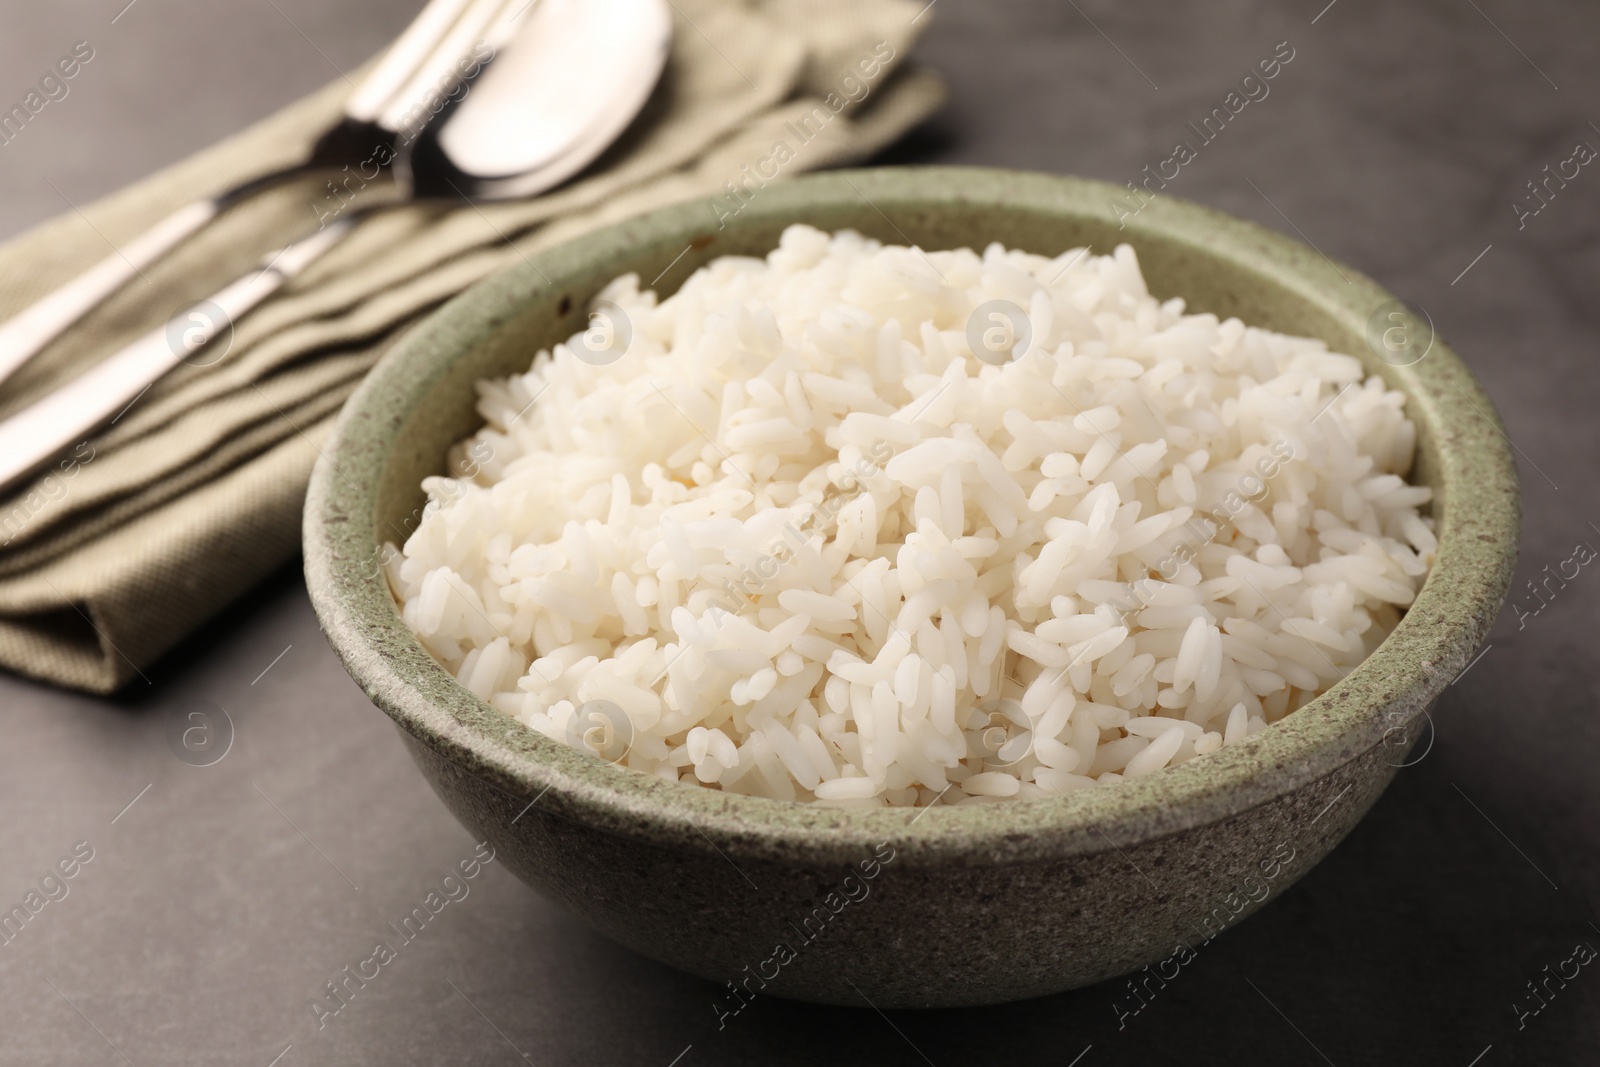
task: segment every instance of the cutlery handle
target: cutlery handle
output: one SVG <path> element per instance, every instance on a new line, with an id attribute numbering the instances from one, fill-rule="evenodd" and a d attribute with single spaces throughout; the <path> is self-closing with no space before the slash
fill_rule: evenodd
<path id="1" fill-rule="evenodd" d="M 215 218 L 225 205 L 221 199 L 206 199 L 181 208 L 85 272 L 0 325 L 0 383 L 7 378 L 84 315 Z"/>
<path id="2" fill-rule="evenodd" d="M 184 319 L 177 317 L 0 423 L 0 493 L 8 491 L 65 450 L 85 440 L 89 434 L 107 420 L 115 421 L 149 386 L 227 328 L 345 237 L 355 225 L 355 217 L 338 221 L 267 259 L 262 268 L 224 288 Z"/>

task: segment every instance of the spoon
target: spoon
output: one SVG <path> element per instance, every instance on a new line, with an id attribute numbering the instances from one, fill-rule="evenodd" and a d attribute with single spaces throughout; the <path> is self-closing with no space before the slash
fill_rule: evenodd
<path id="1" fill-rule="evenodd" d="M 670 0 L 542 0 L 469 92 L 395 167 L 406 197 L 401 204 L 424 198 L 501 200 L 533 196 L 559 184 L 597 158 L 641 111 L 664 68 L 672 30 Z M 193 354 L 346 237 L 364 217 L 398 206 L 393 203 L 351 213 L 267 258 L 259 270 L 234 283 L 0 423 L 0 492 L 6 491 L 135 402 L 152 383 Z M 568 50 L 597 60 L 587 72 L 544 60 Z"/>
<path id="2" fill-rule="evenodd" d="M 271 187 L 322 170 L 373 166 L 372 178 L 394 158 L 398 146 L 414 139 L 435 113 L 427 104 L 429 94 L 472 75 L 483 60 L 474 47 L 506 6 L 527 0 L 431 0 L 350 96 L 341 119 L 320 137 L 305 160 L 250 180 L 227 191 L 179 209 L 76 278 L 0 325 L 0 381 L 6 379 L 88 312 L 231 207 Z"/>

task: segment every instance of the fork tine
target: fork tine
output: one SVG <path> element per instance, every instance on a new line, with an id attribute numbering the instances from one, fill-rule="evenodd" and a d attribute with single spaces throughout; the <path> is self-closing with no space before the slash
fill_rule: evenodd
<path id="1" fill-rule="evenodd" d="M 366 76 L 346 103 L 346 115 L 356 122 L 373 123 L 420 65 L 428 58 L 474 0 L 431 0 L 423 10 L 393 43 L 378 63 Z"/>
<path id="2" fill-rule="evenodd" d="M 472 0 L 467 9 L 394 95 L 378 116 L 379 125 L 400 135 L 400 144 L 406 144 L 415 137 L 434 115 L 428 114 L 418 122 L 419 113 L 426 112 L 425 102 L 430 93 L 435 93 L 458 75 L 457 64 L 473 55 L 477 43 L 499 36 L 491 31 L 508 9 L 515 10 L 527 4 L 527 0 Z"/>

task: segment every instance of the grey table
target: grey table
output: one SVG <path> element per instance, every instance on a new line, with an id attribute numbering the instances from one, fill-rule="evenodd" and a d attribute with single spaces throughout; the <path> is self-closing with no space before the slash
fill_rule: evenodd
<path id="1" fill-rule="evenodd" d="M 1593 894 L 1600 889 L 1600 731 L 1595 714 L 1600 577 L 1585 570 L 1536 615 L 1505 612 L 1483 657 L 1444 694 L 1430 745 L 1336 853 L 1260 914 L 1219 939 L 1182 976 L 1118 1026 L 1118 983 L 995 1009 L 890 1014 L 762 1000 L 718 1032 L 711 985 L 632 955 L 578 926 L 493 863 L 338 1014 L 321 1020 L 311 1004 L 474 848 L 413 769 L 390 723 L 363 698 L 321 640 L 296 567 L 283 570 L 117 700 L 92 699 L 0 677 L 0 905 L 8 911 L 62 859 L 93 851 L 16 938 L 0 945 L 0 1062 L 22 1064 L 277 1064 L 413 1062 L 649 1065 L 1016 1063 L 1575 1064 L 1600 1060 L 1600 966 L 1550 981 L 1580 941 L 1600 948 Z M 1600 14 L 1582 0 L 1515 5 L 1508 0 L 1218 0 L 1183 4 L 940 0 L 919 53 L 947 74 L 955 95 L 945 115 L 889 154 L 892 161 L 1003 164 L 1128 182 L 1159 162 L 1280 41 L 1295 51 L 1283 71 L 1166 190 L 1295 234 L 1423 307 L 1489 387 L 1520 456 L 1527 521 L 1518 587 L 1524 612 L 1538 605 L 1523 583 L 1600 538 L 1594 495 L 1600 382 L 1600 172 L 1589 166 L 1537 202 L 1526 186 L 1600 138 L 1600 74 L 1593 59 Z M 3 0 L 0 100 L 9 103 L 79 39 L 97 51 L 67 96 L 0 152 L 0 235 L 108 191 L 262 116 L 371 54 L 408 19 L 416 0 L 83 0 L 46 6 Z M 223 707 L 235 727 L 231 750 L 209 768 L 175 759 L 166 735 L 189 711 Z"/>

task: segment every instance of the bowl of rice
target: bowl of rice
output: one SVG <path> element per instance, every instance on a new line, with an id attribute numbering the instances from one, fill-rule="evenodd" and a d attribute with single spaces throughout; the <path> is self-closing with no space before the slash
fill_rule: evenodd
<path id="1" fill-rule="evenodd" d="M 347 405 L 312 479 L 304 526 L 307 583 L 327 637 L 452 812 L 526 882 L 611 939 L 716 983 L 708 995 L 720 1029 L 758 994 L 877 1008 L 990 1004 L 1070 989 L 1143 969 L 1168 981 L 1209 942 L 1297 880 L 1347 834 L 1409 757 L 1436 697 L 1474 657 L 1503 599 L 1515 560 L 1520 507 L 1514 463 L 1488 397 L 1422 316 L 1349 268 L 1255 225 L 1162 196 L 1132 214 L 1116 186 L 1061 177 L 968 168 L 901 168 L 828 173 L 668 208 L 539 252 L 446 305 L 386 356 Z"/>

